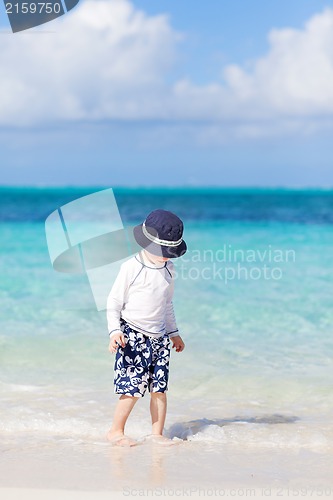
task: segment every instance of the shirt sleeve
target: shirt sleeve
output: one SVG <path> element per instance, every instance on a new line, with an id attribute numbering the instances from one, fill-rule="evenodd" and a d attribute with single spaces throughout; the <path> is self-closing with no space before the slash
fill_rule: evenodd
<path id="1" fill-rule="evenodd" d="M 126 263 L 123 263 L 118 274 L 110 292 L 108 296 L 107 303 L 107 316 L 108 330 L 110 337 L 114 334 L 121 332 L 122 333 L 120 326 L 120 320 L 121 312 L 125 303 L 129 284 L 129 280 L 127 268 Z"/>
<path id="2" fill-rule="evenodd" d="M 171 338 L 179 335 L 179 331 L 177 327 L 172 300 L 174 291 L 174 280 L 173 265 L 171 269 L 172 275 L 172 279 L 169 287 L 168 294 L 166 309 L 166 332 L 169 336 Z"/>
<path id="3" fill-rule="evenodd" d="M 168 304 L 167 308 L 166 321 L 166 332 L 169 336 L 171 338 L 179 335 L 179 331 L 177 327 L 172 301 L 171 300 Z"/>

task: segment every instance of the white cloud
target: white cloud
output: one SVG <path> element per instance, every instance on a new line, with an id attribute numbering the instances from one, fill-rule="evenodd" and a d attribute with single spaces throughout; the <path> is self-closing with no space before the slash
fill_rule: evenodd
<path id="1" fill-rule="evenodd" d="M 313 16 L 302 29 L 274 29 L 269 34 L 269 52 L 248 66 L 229 65 L 222 69 L 223 78 L 208 85 L 197 85 L 189 79 L 168 83 L 170 73 L 177 56 L 177 44 L 182 36 L 171 27 L 167 15 L 150 16 L 138 10 L 127 0 L 90 0 L 81 4 L 70 14 L 49 24 L 57 32 L 48 34 L 21 34 L 4 37 L 0 58 L 0 125 L 24 125 L 71 120 L 96 120 L 119 119 L 127 120 L 166 119 L 176 121 L 191 120 L 210 123 L 204 141 L 211 134 L 216 138 L 220 126 L 223 134 L 228 126 L 239 136 L 257 137 L 263 134 L 277 134 L 284 130 L 303 130 L 306 134 L 317 128 L 321 118 L 330 119 L 333 115 L 333 9 L 327 9 Z"/>
<path id="2" fill-rule="evenodd" d="M 257 60 L 254 64 L 252 70 L 247 72 L 238 66 L 230 66 L 225 68 L 224 75 L 231 93 L 238 102 L 243 102 L 258 106 L 258 112 L 265 115 L 275 113 L 287 116 L 294 115 L 294 116 L 333 113 L 333 10 L 327 8 L 325 11 L 312 17 L 302 30 L 284 29 L 271 31 L 269 35 L 270 51 L 266 56 Z"/>
<path id="3" fill-rule="evenodd" d="M 333 10 L 327 9 L 320 14 L 313 16 L 302 30 L 288 29 L 272 30 L 269 34 L 270 49 L 266 55 L 253 62 L 250 68 L 245 69 L 238 65 L 228 65 L 223 70 L 223 82 L 199 87 L 188 81 L 178 82 L 173 90 L 179 102 L 197 103 L 191 107 L 192 117 L 224 121 L 262 122 L 266 128 L 267 120 L 293 120 L 299 124 L 299 118 L 316 118 L 320 115 L 333 116 Z"/>
<path id="4" fill-rule="evenodd" d="M 150 17 L 138 10 L 127 0 L 99 0 L 84 2 L 69 14 L 48 24 L 48 29 L 56 29 L 54 33 L 42 33 L 45 27 L 35 31 L 2 37 L 2 46 L 0 54 L 0 124 L 22 125 L 60 120 L 122 118 L 145 118 L 157 114 L 155 108 L 159 103 L 155 96 L 161 97 L 164 87 L 163 78 L 175 60 L 175 46 L 180 36 L 170 26 L 167 17 L 163 15 Z"/>

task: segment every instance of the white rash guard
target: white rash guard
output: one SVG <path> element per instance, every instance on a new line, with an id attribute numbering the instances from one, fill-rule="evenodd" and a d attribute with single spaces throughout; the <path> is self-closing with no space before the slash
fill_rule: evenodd
<path id="1" fill-rule="evenodd" d="M 167 333 L 170 338 L 179 335 L 174 313 L 172 301 L 174 286 L 174 265 L 170 260 L 162 264 L 151 264 L 142 251 L 137 254 L 122 264 L 119 272 L 108 297 L 107 304 L 107 317 L 110 339 L 114 333 L 122 333 L 120 326 L 120 316 L 134 329 L 148 336 L 159 337 Z"/>

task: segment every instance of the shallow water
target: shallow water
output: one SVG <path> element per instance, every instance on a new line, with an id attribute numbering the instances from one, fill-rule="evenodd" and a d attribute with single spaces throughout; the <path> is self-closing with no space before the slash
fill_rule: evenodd
<path id="1" fill-rule="evenodd" d="M 262 482 L 293 480 L 302 469 L 309 481 L 324 481 L 332 467 L 333 347 L 333 240 L 332 225 L 333 191 L 302 192 L 247 190 L 207 191 L 133 190 L 115 190 L 123 222 L 130 225 L 140 222 L 151 209 L 158 207 L 173 210 L 184 219 L 188 254 L 175 262 L 178 274 L 174 301 L 178 324 L 187 347 L 182 354 L 172 352 L 169 404 L 166 432 L 170 437 L 183 440 L 175 461 L 165 458 L 167 478 L 180 460 L 202 457 L 207 465 L 204 477 L 219 482 L 238 477 L 236 472 L 220 474 L 225 448 L 238 466 L 239 480 L 247 466 L 240 458 L 242 450 L 259 458 L 257 472 Z M 51 268 L 44 232 L 44 220 L 50 212 L 67 201 L 88 194 L 89 190 L 7 189 L 1 189 L 1 244 L 0 387 L 1 437 L 2 457 L 12 457 L 11 463 L 19 464 L 22 456 L 48 461 L 55 453 L 64 470 L 68 456 L 81 457 L 83 468 L 99 455 L 105 467 L 111 452 L 104 438 L 116 400 L 113 390 L 113 357 L 107 352 L 108 337 L 104 312 L 97 312 L 87 278 L 57 273 Z M 128 424 L 128 432 L 139 439 L 150 431 L 147 396 L 136 408 Z M 275 477 L 268 462 L 272 452 L 280 465 L 281 477 Z M 300 456 L 298 473 L 289 465 Z M 264 275 L 264 267 L 278 270 L 275 275 Z M 144 454 L 148 463 L 153 454 L 147 445 Z M 198 476 L 187 470 L 186 482 Z M 32 481 L 32 474 L 26 476 L 26 485 Z M 59 484 L 67 484 L 58 473 Z M 322 472 L 312 463 L 318 460 Z M 101 485 L 110 485 L 100 476 Z"/>

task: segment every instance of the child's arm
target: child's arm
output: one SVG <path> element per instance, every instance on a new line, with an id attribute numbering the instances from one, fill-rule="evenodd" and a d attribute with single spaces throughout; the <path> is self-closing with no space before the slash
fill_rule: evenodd
<path id="1" fill-rule="evenodd" d="M 170 298 L 167 303 L 166 308 L 166 333 L 170 336 L 168 337 L 172 338 L 179 335 L 179 331 L 176 322 L 173 305 L 171 298 Z"/>
<path id="2" fill-rule="evenodd" d="M 122 331 L 120 327 L 120 321 L 121 311 L 125 302 L 128 288 L 128 278 L 127 267 L 122 263 L 120 270 L 109 294 L 107 301 L 107 320 L 110 339 L 109 348 L 110 352 L 115 352 L 119 346 L 125 347 L 125 339 Z"/>
<path id="3" fill-rule="evenodd" d="M 179 333 L 174 312 L 173 304 L 172 300 L 174 291 L 174 283 L 173 278 L 171 284 L 170 282 L 168 298 L 166 308 L 166 332 L 169 336 L 172 342 L 172 348 L 176 348 L 176 352 L 180 352 L 184 350 L 185 345 Z M 173 266 L 171 269 L 173 270 Z"/>
<path id="4" fill-rule="evenodd" d="M 167 333 L 169 333 L 169 337 L 173 343 L 172 348 L 176 348 L 176 352 L 180 352 L 184 350 L 185 346 L 184 342 L 179 334 L 179 331 L 177 327 L 176 322 L 172 301 L 170 300 L 167 305 L 166 328 Z"/>
<path id="5" fill-rule="evenodd" d="M 117 350 L 119 346 L 124 347 L 126 346 L 124 334 L 119 332 L 115 332 L 110 338 L 109 346 L 109 350 L 111 353 L 115 353 Z"/>
<path id="6" fill-rule="evenodd" d="M 171 338 L 172 344 L 172 348 L 175 348 L 176 352 L 181 352 L 184 350 L 185 346 L 185 345 L 180 335 L 178 335 L 176 336 Z"/>

